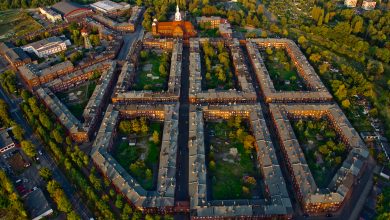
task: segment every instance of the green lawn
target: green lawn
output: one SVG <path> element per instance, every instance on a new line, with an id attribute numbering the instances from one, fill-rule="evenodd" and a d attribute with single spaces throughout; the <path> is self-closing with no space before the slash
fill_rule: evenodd
<path id="1" fill-rule="evenodd" d="M 263 191 L 260 184 L 261 179 L 260 174 L 256 166 L 256 160 L 251 158 L 256 158 L 255 151 L 253 150 L 245 150 L 243 143 L 239 139 L 238 137 L 233 137 L 230 132 L 236 133 L 238 129 L 234 127 L 230 127 L 226 121 L 220 122 L 207 122 L 206 126 L 209 136 L 208 135 L 210 149 L 208 156 L 208 172 L 211 179 L 212 198 L 216 200 L 227 199 L 244 199 L 259 198 L 263 196 Z M 243 136 L 250 134 L 243 122 L 241 129 L 243 129 Z M 238 152 L 238 156 L 234 157 L 230 152 L 230 148 L 236 148 Z M 247 182 L 246 177 L 252 177 L 256 182 L 251 184 Z M 210 132 L 215 134 L 210 136 Z"/>
<path id="2" fill-rule="evenodd" d="M 337 134 L 326 119 L 302 119 L 297 121 L 293 120 L 291 122 L 295 134 L 304 153 L 305 157 L 318 188 L 326 188 L 348 154 L 347 146 L 339 140 Z"/>
<path id="3" fill-rule="evenodd" d="M 141 59 L 141 63 L 140 66 L 139 71 L 136 78 L 136 83 L 134 84 L 132 89 L 135 90 L 139 91 L 144 90 L 159 91 L 166 90 L 167 83 L 169 75 L 169 68 L 165 68 L 168 74 L 165 75 L 160 73 L 159 69 L 160 67 L 162 56 L 152 52 L 149 52 L 148 57 L 145 59 Z M 145 66 L 150 65 L 151 63 L 152 67 L 150 71 L 147 71 L 143 70 Z M 157 79 L 152 79 L 146 75 L 151 74 L 156 77 L 160 77 Z"/>
<path id="4" fill-rule="evenodd" d="M 4 11 L 0 12 L 0 40 L 5 39 L 7 39 L 13 36 L 22 36 L 31 32 L 36 31 L 42 28 L 42 26 L 29 15 L 26 12 L 18 10 L 6 10 L 8 11 Z"/>
<path id="5" fill-rule="evenodd" d="M 162 132 L 161 134 L 162 126 L 162 122 L 149 121 L 148 124 L 149 130 L 146 134 L 140 133 L 131 132 L 130 134 L 126 134 L 120 133 L 114 145 L 115 146 L 112 153 L 114 158 L 118 161 L 119 164 L 137 180 L 144 189 L 148 190 L 152 190 L 156 188 L 155 182 L 155 178 L 152 178 L 157 175 L 159 163 L 159 157 L 161 144 Z M 160 135 L 160 143 L 157 144 L 150 140 L 151 137 L 154 131 L 158 131 Z M 130 146 L 129 144 L 129 138 L 136 140 L 136 146 Z M 148 177 L 147 171 L 150 175 L 152 175 Z"/>
<path id="6" fill-rule="evenodd" d="M 265 57 L 264 61 L 267 69 L 273 82 L 274 88 L 280 91 L 299 91 L 306 90 L 305 85 L 303 81 L 299 75 L 296 68 L 294 64 L 291 60 L 287 53 L 284 49 L 267 48 L 267 50 L 262 52 L 263 57 Z"/>

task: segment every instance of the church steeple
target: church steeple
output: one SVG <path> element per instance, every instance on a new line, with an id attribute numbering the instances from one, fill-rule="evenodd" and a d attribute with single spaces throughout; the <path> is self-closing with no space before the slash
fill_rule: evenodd
<path id="1" fill-rule="evenodd" d="M 179 7 L 177 4 L 176 8 L 175 19 L 175 21 L 181 21 L 182 20 L 180 10 L 179 12 Z"/>

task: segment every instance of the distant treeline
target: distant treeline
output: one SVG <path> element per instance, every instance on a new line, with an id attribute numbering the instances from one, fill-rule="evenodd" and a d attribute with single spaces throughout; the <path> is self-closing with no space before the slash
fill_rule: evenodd
<path id="1" fill-rule="evenodd" d="M 60 1 L 61 0 L 0 0 L 0 10 L 14 9 L 21 8 L 34 8 L 42 6 L 52 5 Z"/>

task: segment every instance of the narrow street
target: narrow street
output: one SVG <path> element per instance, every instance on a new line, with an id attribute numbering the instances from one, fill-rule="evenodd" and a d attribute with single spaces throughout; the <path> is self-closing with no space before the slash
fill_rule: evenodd
<path id="1" fill-rule="evenodd" d="M 177 164 L 176 183 L 175 201 L 189 201 L 188 192 L 188 161 L 189 153 L 188 149 L 189 127 L 188 121 L 189 121 L 189 61 L 189 48 L 186 46 L 184 46 L 182 56 L 182 70 L 181 83 L 180 94 L 179 125 L 178 148 Z M 190 219 L 188 214 L 176 214 L 174 218 L 178 220 L 185 219 Z"/>

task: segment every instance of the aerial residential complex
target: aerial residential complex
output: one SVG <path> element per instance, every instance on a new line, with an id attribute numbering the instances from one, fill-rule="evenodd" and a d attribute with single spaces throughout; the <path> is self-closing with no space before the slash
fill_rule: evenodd
<path id="1" fill-rule="evenodd" d="M 201 59 L 200 48 L 202 43 L 210 39 L 202 39 L 192 38 L 190 41 L 190 92 L 189 94 L 191 103 L 200 103 L 204 102 L 213 103 L 219 103 L 252 102 L 256 101 L 256 95 L 253 86 L 250 82 L 250 78 L 248 68 L 243 61 L 243 52 L 241 51 L 239 43 L 237 39 L 229 42 L 221 39 L 209 42 L 214 45 L 218 42 L 226 43 L 230 50 L 234 68 L 234 73 L 236 76 L 240 89 L 222 90 L 210 89 L 206 91 L 202 91 L 202 80 L 204 80 L 201 71 Z"/>
<path id="2" fill-rule="evenodd" d="M 265 97 L 266 103 L 273 102 L 318 102 L 331 101 L 332 97 L 323 84 L 311 65 L 310 65 L 305 57 L 293 41 L 286 39 L 255 39 L 247 41 L 246 45 L 250 58 L 252 64 L 255 70 L 257 79 L 261 86 L 261 90 Z M 259 51 L 260 48 L 265 48 L 268 47 L 284 48 L 292 59 L 298 71 L 299 76 L 303 79 L 310 91 L 276 91 L 274 87 L 270 76 L 266 68 L 262 57 Z"/>
<path id="3" fill-rule="evenodd" d="M 134 102 L 142 102 L 155 101 L 159 102 L 174 101 L 178 100 L 180 93 L 180 88 L 182 52 L 182 48 L 183 46 L 181 40 L 174 40 L 173 45 L 171 49 L 172 54 L 171 57 L 171 63 L 169 73 L 167 90 L 159 92 L 147 91 L 134 91 L 128 90 L 134 82 L 137 73 L 136 68 L 138 64 L 138 55 L 141 50 L 145 47 L 152 48 L 156 48 L 160 49 L 165 43 L 164 41 L 157 41 L 154 43 L 149 42 L 148 46 L 140 44 L 136 47 L 134 51 L 133 58 L 135 55 L 134 62 L 129 62 L 125 63 L 119 76 L 118 82 L 115 91 L 115 93 L 112 99 L 113 103 L 117 103 L 122 104 Z"/>
<path id="4" fill-rule="evenodd" d="M 368 155 L 368 151 L 365 145 L 338 106 L 334 104 L 285 104 L 270 104 L 270 110 L 272 115 L 272 119 L 277 129 L 278 137 L 281 144 L 283 153 L 288 165 L 288 168 L 293 176 L 295 192 L 299 201 L 300 201 L 304 210 L 309 213 L 315 213 L 332 212 L 337 211 L 342 204 L 350 195 L 355 184 L 364 172 Z M 289 117 L 293 118 L 308 117 L 320 118 L 326 116 L 340 136 L 342 141 L 349 147 L 349 153 L 347 157 L 340 168 L 334 176 L 329 186 L 325 189 L 319 189 L 316 185 L 301 148 L 294 134 L 293 130 L 289 121 Z"/>
<path id="5" fill-rule="evenodd" d="M 121 106 L 116 109 L 111 104 L 107 110 L 93 146 L 93 150 L 91 156 L 94 162 L 104 175 L 112 181 L 118 192 L 134 205 L 143 211 L 148 212 L 173 213 L 175 205 L 176 168 L 178 129 L 178 105 L 159 105 L 152 107 L 148 105 L 144 106 Z M 116 137 L 118 120 L 121 118 L 131 118 L 138 116 L 145 116 L 164 121 L 164 127 L 160 154 L 157 184 L 155 191 L 147 191 L 131 176 L 118 163 L 109 152 L 113 146 L 113 139 Z"/>
<path id="6" fill-rule="evenodd" d="M 162 16 L 146 2 L 118 2 L 102 0 L 84 6 L 68 1 L 61 1 L 49 7 L 43 6 L 32 13 L 46 28 L 0 44 L 0 68 L 14 70 L 3 73 L 1 80 L 12 75 L 17 91 L 10 91 L 8 79 L 1 83 L 0 91 L 2 110 L 11 116 L 9 122 L 0 117 L 0 165 L 11 178 L 23 201 L 30 207 L 29 217 L 34 216 L 38 219 L 57 213 L 66 219 L 79 214 L 81 219 L 113 219 L 137 217 L 144 219 L 162 215 L 161 219 L 249 219 L 320 219 L 334 215 L 334 219 L 343 219 L 355 212 L 352 208 L 367 197 L 366 188 L 371 186 L 375 164 L 368 142 L 381 139 L 378 130 L 359 134 L 355 121 L 348 119 L 374 114 L 368 110 L 344 113 L 352 98 L 345 104 L 336 94 L 334 98 L 327 88 L 334 86 L 316 73 L 318 66 L 301 51 L 301 46 L 309 54 L 317 53 L 315 46 L 306 47 L 298 39 L 299 45 L 293 40 L 266 32 L 251 24 L 252 14 L 242 23 L 249 23 L 238 30 L 235 14 L 211 13 L 214 8 L 193 9 L 196 13 L 180 12 L 179 5 L 169 2 L 166 15 Z M 370 10 L 376 7 L 376 1 L 363 0 L 360 9 L 349 9 L 357 6 L 358 1 L 346 0 L 338 3 L 348 12 Z M 8 162 L 16 151 L 20 151 L 23 169 L 32 166 L 27 175 L 9 171 Z M 325 60 L 329 78 L 341 81 L 343 68 Z M 45 188 L 33 186 L 21 191 L 21 186 L 52 181 L 53 177 L 45 178 L 43 167 L 47 167 L 54 174 L 56 182 Z M 71 211 L 60 211 L 57 194 L 68 198 Z M 34 156 L 27 157 L 29 138 L 35 134 L 39 137 L 30 141 L 38 149 Z M 216 10 L 235 9 L 237 2 L 220 2 Z M 48 192 L 55 185 L 63 187 L 65 192 Z M 18 129 L 29 125 L 33 128 L 18 136 Z M 376 56 L 373 66 L 377 64 L 381 48 L 375 48 Z M 365 102 L 364 98 L 354 94 L 353 101 Z M 31 176 L 43 177 L 33 181 L 25 181 Z M 239 7 L 246 7 L 247 2 L 240 2 Z M 262 20 L 269 19 L 267 10 Z M 59 162 L 59 166 L 52 166 L 53 161 Z M 255 12 L 266 10 L 259 6 Z M 214 34 L 219 37 L 205 37 Z M 53 197 L 47 200 L 45 194 Z M 40 199 L 35 205 L 34 198 Z"/>
<path id="7" fill-rule="evenodd" d="M 250 105 L 228 106 L 216 106 L 200 107 L 192 106 L 190 110 L 189 129 L 189 181 L 190 209 L 193 214 L 193 219 L 201 219 L 207 217 L 212 218 L 231 217 L 229 218 L 239 217 L 243 218 L 250 217 L 258 218 L 265 217 L 278 217 L 285 218 L 291 215 L 292 205 L 287 191 L 285 182 L 278 163 L 273 145 L 269 135 L 260 106 Z M 258 163 L 256 167 L 260 169 L 264 183 L 263 187 L 266 194 L 266 199 L 242 200 L 222 200 L 210 201 L 209 190 L 206 161 L 207 155 L 205 148 L 204 121 L 215 118 L 228 118 L 234 115 L 249 118 L 251 128 L 256 140 L 256 152 Z"/>

